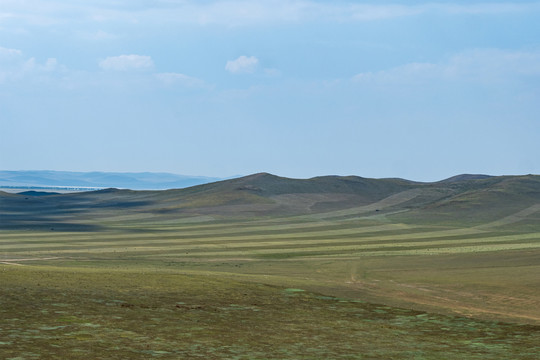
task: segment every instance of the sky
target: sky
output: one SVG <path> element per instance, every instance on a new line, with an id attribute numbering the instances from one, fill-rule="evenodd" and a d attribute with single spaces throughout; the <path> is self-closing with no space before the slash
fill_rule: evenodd
<path id="1" fill-rule="evenodd" d="M 0 0 L 0 170 L 43 170 L 136 172 L 145 171 L 220 177 L 266 172 L 288 177 L 305 178 L 322 175 L 355 175 L 374 178 L 397 177 L 420 181 L 436 181 L 461 173 L 497 174 L 540 174 L 540 1 L 452 1 L 198 0 Z"/>

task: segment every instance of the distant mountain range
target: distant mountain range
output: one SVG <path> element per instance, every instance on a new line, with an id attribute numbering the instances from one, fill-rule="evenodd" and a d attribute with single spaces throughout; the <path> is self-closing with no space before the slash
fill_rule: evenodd
<path id="1" fill-rule="evenodd" d="M 177 188 L 183 188 L 207 183 L 217 181 L 223 179 L 208 177 L 179 175 L 168 173 L 153 173 L 149 172 L 133 173 L 105 172 L 76 172 L 60 171 L 32 170 L 30 171 L 0 171 L 0 187 L 8 188 L 49 189 L 53 188 L 63 189 L 67 188 L 74 189 L 84 189 L 119 188 L 138 190 L 159 190 Z"/>

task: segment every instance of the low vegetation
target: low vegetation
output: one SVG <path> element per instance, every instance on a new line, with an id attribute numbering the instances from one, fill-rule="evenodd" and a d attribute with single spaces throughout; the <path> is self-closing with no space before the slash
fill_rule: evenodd
<path id="1" fill-rule="evenodd" d="M 182 190 L 160 192 L 102 191 L 89 193 L 43 196 L 0 194 L 0 314 L 0 353 L 4 359 L 150 358 L 257 359 L 277 358 L 410 359 L 536 359 L 540 350 L 540 181 L 535 177 L 459 179 L 422 185 L 401 180 L 373 180 L 357 178 L 321 178 L 291 181 L 264 174 Z"/>

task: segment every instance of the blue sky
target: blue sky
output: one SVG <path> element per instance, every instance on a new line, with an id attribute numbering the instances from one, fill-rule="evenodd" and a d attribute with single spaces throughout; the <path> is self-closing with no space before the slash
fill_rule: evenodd
<path id="1" fill-rule="evenodd" d="M 0 0 L 0 170 L 42 169 L 77 171 L 154 171 L 222 177 L 265 171 L 288 177 L 307 177 L 330 174 L 372 177 L 400 177 L 424 181 L 439 180 L 459 173 L 516 174 L 540 174 L 540 1 L 284 1 L 98 0 L 92 1 Z"/>

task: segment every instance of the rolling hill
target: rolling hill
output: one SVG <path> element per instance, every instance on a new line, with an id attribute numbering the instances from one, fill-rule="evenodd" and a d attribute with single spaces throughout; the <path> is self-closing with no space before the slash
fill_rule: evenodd
<path id="1" fill-rule="evenodd" d="M 146 219 L 171 221 L 199 216 L 210 216 L 217 219 L 246 219 L 282 216 L 308 216 L 335 220 L 356 218 L 383 214 L 403 222 L 431 223 L 448 224 L 459 221 L 471 224 L 488 222 L 503 218 L 540 202 L 540 175 L 490 177 L 484 176 L 458 176 L 445 181 L 430 183 L 421 183 L 400 179 L 372 179 L 353 176 L 325 176 L 308 179 L 293 179 L 280 177 L 266 173 L 260 173 L 249 176 L 178 189 L 159 191 L 145 191 L 123 190 L 113 188 L 96 191 L 62 194 L 48 194 L 43 192 L 12 194 L 0 193 L 1 229 L 45 227 L 74 228 L 82 224 L 95 225 L 99 219 L 105 220 L 117 215 L 136 215 L 139 221 Z"/>

